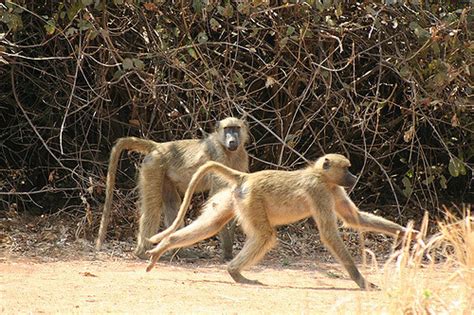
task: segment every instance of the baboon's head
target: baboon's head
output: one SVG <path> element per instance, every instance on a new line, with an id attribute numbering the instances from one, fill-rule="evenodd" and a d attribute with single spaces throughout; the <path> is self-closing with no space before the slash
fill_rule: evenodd
<path id="1" fill-rule="evenodd" d="M 219 135 L 219 139 L 225 148 L 230 151 L 234 151 L 238 149 L 241 145 L 243 146 L 246 142 L 248 137 L 248 133 L 246 124 L 243 120 L 231 117 L 229 117 L 217 122 L 216 127 L 216 131 Z"/>
<path id="2" fill-rule="evenodd" d="M 350 161 L 345 157 L 341 155 L 337 154 L 328 154 L 319 158 L 315 163 L 315 167 L 321 175 L 322 179 L 326 182 L 345 187 L 351 187 L 356 184 L 357 177 L 350 172 L 349 168 L 351 165 Z"/>

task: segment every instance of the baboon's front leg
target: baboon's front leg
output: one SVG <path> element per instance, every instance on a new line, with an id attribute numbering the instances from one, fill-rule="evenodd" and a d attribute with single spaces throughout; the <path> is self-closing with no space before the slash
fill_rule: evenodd
<path id="1" fill-rule="evenodd" d="M 404 236 L 407 229 L 391 221 L 369 213 L 360 211 L 349 198 L 337 200 L 335 210 L 337 214 L 348 226 L 365 231 L 373 231 L 394 236 Z M 416 234 L 417 230 L 412 232 Z"/>
<path id="2" fill-rule="evenodd" d="M 377 288 L 377 286 L 365 280 L 365 279 L 359 271 L 338 233 L 336 217 L 332 211 L 326 210 L 328 211 L 321 211 L 313 216 L 317 224 L 320 234 L 321 240 L 323 243 L 343 266 L 349 274 L 352 280 L 356 282 L 361 289 L 372 289 Z"/>

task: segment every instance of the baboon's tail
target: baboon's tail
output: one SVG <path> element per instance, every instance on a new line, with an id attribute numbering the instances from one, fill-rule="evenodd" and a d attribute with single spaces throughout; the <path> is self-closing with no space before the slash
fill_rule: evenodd
<path id="1" fill-rule="evenodd" d="M 120 155 L 123 150 L 130 150 L 146 154 L 150 153 L 155 147 L 155 142 L 149 140 L 132 137 L 126 137 L 122 138 L 119 138 L 116 143 L 112 148 L 109 160 L 109 165 L 106 183 L 106 195 L 105 202 L 98 235 L 96 242 L 96 249 L 99 251 L 106 236 L 107 227 L 110 219 L 112 200 L 117 168 Z"/>
<path id="2" fill-rule="evenodd" d="M 246 174 L 246 173 L 235 170 L 215 161 L 208 161 L 203 165 L 194 173 L 186 191 L 177 216 L 172 224 L 165 230 L 151 237 L 149 241 L 156 244 L 176 230 L 183 222 L 186 213 L 197 185 L 198 185 L 201 179 L 209 173 L 213 173 L 223 178 L 231 184 L 238 184 L 242 181 Z"/>

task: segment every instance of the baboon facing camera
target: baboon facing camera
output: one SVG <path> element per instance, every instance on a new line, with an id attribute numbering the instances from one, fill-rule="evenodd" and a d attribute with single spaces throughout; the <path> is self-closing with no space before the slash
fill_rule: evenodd
<path id="1" fill-rule="evenodd" d="M 162 212 L 164 216 L 165 225 L 169 226 L 175 218 L 181 202 L 181 196 L 186 190 L 192 176 L 200 166 L 209 161 L 216 161 L 240 171 L 248 172 L 248 155 L 244 147 L 248 137 L 248 129 L 243 120 L 230 117 L 217 122 L 215 131 L 203 139 L 183 140 L 161 143 L 133 137 L 119 138 L 111 152 L 106 187 L 106 198 L 98 236 L 95 248 L 100 249 L 105 238 L 111 212 L 113 191 L 118 162 L 121 151 L 130 150 L 146 154 L 139 172 L 140 219 L 139 223 L 138 242 L 135 253 L 138 257 L 146 258 L 145 251 L 152 246 L 148 238 L 157 233 L 160 226 Z M 210 191 L 210 196 L 228 184 L 216 177 L 207 176 L 199 184 L 195 185 L 193 192 L 199 192 Z M 224 260 L 232 257 L 232 249 L 233 241 L 228 233 L 221 233 Z"/>
<path id="2" fill-rule="evenodd" d="M 186 192 L 177 217 L 168 229 L 150 238 L 151 242 L 160 244 L 146 253 L 151 254 L 151 260 L 147 268 L 149 272 L 160 256 L 169 249 L 187 246 L 214 235 L 235 216 L 239 220 L 247 238 L 241 251 L 228 265 L 228 271 L 235 282 L 249 284 L 260 284 L 259 281 L 248 279 L 241 274 L 241 270 L 258 262 L 274 245 L 276 241 L 275 226 L 289 224 L 311 216 L 316 222 L 323 243 L 344 267 L 360 288 L 367 289 L 377 287 L 363 278 L 337 232 L 337 216 L 348 225 L 363 230 L 375 231 L 395 236 L 406 233 L 406 229 L 399 225 L 383 218 L 360 211 L 350 199 L 343 187 L 353 187 L 357 178 L 349 172 L 350 161 L 342 155 L 328 153 L 303 169 L 294 171 L 280 171 L 268 170 L 249 174 L 233 170 L 219 163 L 208 162 L 195 173 Z M 182 223 L 192 195 L 202 178 L 209 173 L 216 174 L 232 184 L 209 199 L 201 215 L 191 224 L 177 231 L 176 230 Z"/>

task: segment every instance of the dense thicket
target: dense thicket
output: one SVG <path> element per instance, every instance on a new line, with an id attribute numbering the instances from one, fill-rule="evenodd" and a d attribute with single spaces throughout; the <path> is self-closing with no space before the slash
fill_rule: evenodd
<path id="1" fill-rule="evenodd" d="M 453 1 L 389 6 L 371 2 L 329 5 L 327 1 L 255 1 L 235 3 L 231 1 L 101 1 L 97 0 L 35 1 L 18 0 L 0 5 L 0 151 L 2 208 L 15 208 L 33 211 L 79 210 L 89 215 L 100 205 L 103 195 L 108 155 L 112 144 L 118 137 L 133 135 L 163 141 L 202 136 L 202 132 L 210 130 L 214 120 L 229 115 L 246 115 L 253 135 L 248 150 L 253 155 L 251 171 L 269 168 L 294 169 L 326 152 L 340 152 L 351 157 L 354 171 L 362 175 L 353 195 L 363 209 L 385 208 L 403 215 L 410 208 L 436 210 L 445 202 L 472 202 L 473 138 L 473 19 L 471 6 Z M 133 188 L 133 164 L 122 163 L 121 184 Z"/>

